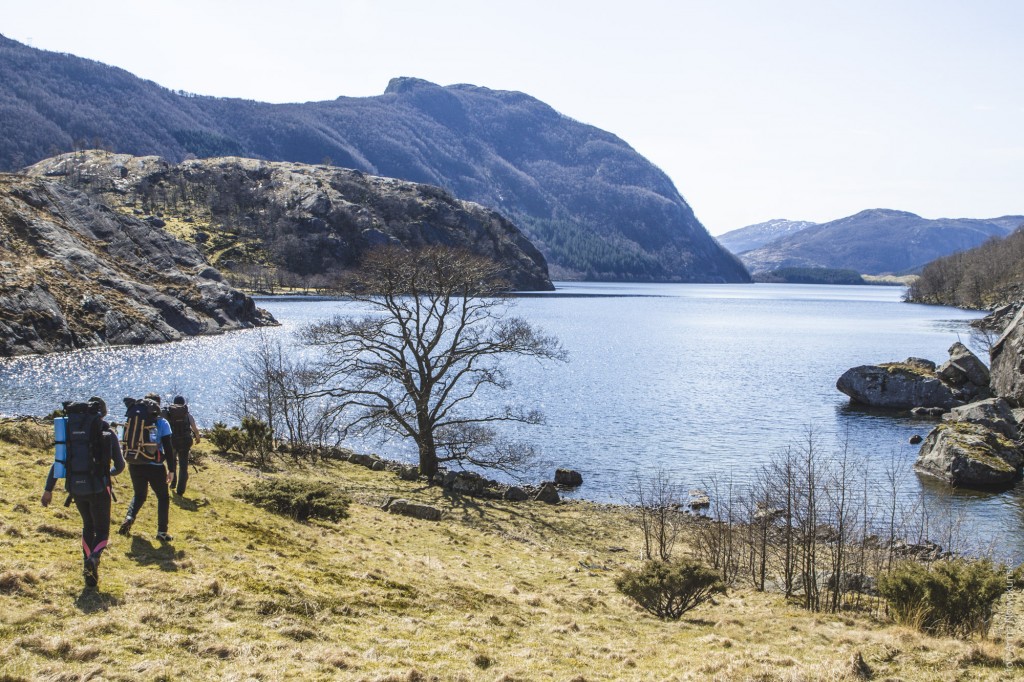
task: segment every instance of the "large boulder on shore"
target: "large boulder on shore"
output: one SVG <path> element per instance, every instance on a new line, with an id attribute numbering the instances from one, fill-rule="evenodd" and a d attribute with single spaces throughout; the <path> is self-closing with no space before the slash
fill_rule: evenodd
<path id="1" fill-rule="evenodd" d="M 992 398 L 953 408 L 946 420 L 956 422 L 969 422 L 979 424 L 989 429 L 997 432 L 1010 439 L 1017 439 L 1020 435 L 1016 418 L 1009 404 L 1003 398 Z"/>
<path id="2" fill-rule="evenodd" d="M 958 402 L 953 390 L 937 376 L 934 363 L 909 357 L 906 361 L 854 367 L 846 371 L 837 381 L 836 388 L 849 396 L 852 402 L 877 407 L 908 410 L 917 407 L 939 407 L 948 410 Z"/>
<path id="3" fill-rule="evenodd" d="M 936 477 L 955 487 L 978 489 L 998 489 L 1008 487 L 1018 477 L 1022 461 L 1021 454 L 1014 442 L 1000 434 L 980 424 L 969 422 L 945 422 L 935 427 L 922 444 L 915 467 L 918 472 Z"/>
<path id="4" fill-rule="evenodd" d="M 1014 406 L 1024 407 L 1024 307 L 1016 314 L 992 348 L 990 353 L 991 359 L 991 385 L 994 393 L 998 396 L 1004 398 Z"/>

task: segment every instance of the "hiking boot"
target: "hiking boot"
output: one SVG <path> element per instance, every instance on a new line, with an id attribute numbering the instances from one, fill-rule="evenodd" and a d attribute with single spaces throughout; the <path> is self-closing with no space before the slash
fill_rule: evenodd
<path id="1" fill-rule="evenodd" d="M 156 539 L 162 542 L 169 542 L 174 539 L 169 533 L 165 532 L 157 532 Z"/>
<path id="2" fill-rule="evenodd" d="M 90 556 L 85 558 L 83 564 L 83 574 L 86 586 L 91 587 L 96 587 L 98 583 L 98 558 Z"/>
<path id="3" fill-rule="evenodd" d="M 133 517 L 126 517 L 120 526 L 117 532 L 123 536 L 129 536 L 131 528 L 134 521 Z"/>

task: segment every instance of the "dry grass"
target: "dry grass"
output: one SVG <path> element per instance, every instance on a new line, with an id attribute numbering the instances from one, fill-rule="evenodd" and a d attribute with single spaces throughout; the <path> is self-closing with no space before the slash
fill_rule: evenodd
<path id="1" fill-rule="evenodd" d="M 363 680 L 370 681 L 625 680 L 1009 680 L 1024 676 L 1024 644 L 1019 626 L 1009 638 L 970 642 L 933 638 L 862 615 L 811 615 L 775 596 L 738 589 L 674 623 L 657 621 L 614 591 L 614 575 L 635 561 L 640 541 L 622 509 L 577 502 L 552 507 L 445 497 L 440 491 L 343 462 L 285 473 L 334 480 L 356 500 L 344 521 L 300 524 L 242 502 L 231 495 L 258 474 L 208 454 L 205 467 L 191 478 L 188 498 L 172 502 L 171 544 L 157 543 L 154 501 L 147 502 L 130 538 L 115 537 L 102 563 L 100 590 L 83 589 L 77 544 L 78 516 L 60 507 L 40 508 L 37 498 L 48 466 L 43 453 L 0 442 L 0 680 Z M 444 521 L 426 522 L 388 514 L 374 505 L 392 495 L 443 507 Z M 122 476 L 114 518 L 122 516 L 131 490 Z"/>

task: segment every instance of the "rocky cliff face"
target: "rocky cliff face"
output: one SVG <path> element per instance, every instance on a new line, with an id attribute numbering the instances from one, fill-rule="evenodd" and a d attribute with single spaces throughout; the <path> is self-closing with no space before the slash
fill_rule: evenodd
<path id="1" fill-rule="evenodd" d="M 33 175 L 57 179 L 97 195 L 123 213 L 136 214 L 199 246 L 214 266 L 234 272 L 252 265 L 267 265 L 302 282 L 331 275 L 357 264 L 367 249 L 389 242 L 406 246 L 439 245 L 463 248 L 492 259 L 504 266 L 509 285 L 518 290 L 553 290 L 544 257 L 512 223 L 494 211 L 457 199 L 438 187 L 379 177 L 331 166 L 261 161 L 231 157 L 170 163 L 158 157 L 144 157 L 89 151 L 47 159 L 26 170 Z"/>
<path id="2" fill-rule="evenodd" d="M 993 391 L 1016 407 L 1024 407 L 1024 308 L 1020 308 L 991 349 L 991 380 Z"/>
<path id="3" fill-rule="evenodd" d="M 196 249 L 141 220 L 120 214 L 87 195 L 56 182 L 13 175 L 0 175 L 0 356 L 61 351 L 101 345 L 153 343 L 176 340 L 187 336 L 276 323 L 268 313 L 256 307 L 252 299 L 227 285 Z"/>

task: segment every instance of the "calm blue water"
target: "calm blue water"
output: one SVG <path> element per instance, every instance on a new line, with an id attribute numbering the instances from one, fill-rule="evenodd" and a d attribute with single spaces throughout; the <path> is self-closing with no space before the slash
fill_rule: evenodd
<path id="1" fill-rule="evenodd" d="M 868 462 L 878 473 L 893 460 L 906 474 L 899 493 L 908 504 L 919 501 L 952 514 L 966 510 L 972 518 L 972 539 L 980 546 L 991 542 L 1017 557 L 1024 557 L 1024 493 L 1021 488 L 1004 494 L 955 493 L 909 473 L 918 448 L 907 443 L 912 434 L 927 435 L 929 423 L 850 410 L 834 381 L 849 367 L 916 356 L 944 362 L 949 346 L 958 339 L 971 346 L 968 322 L 979 314 L 950 308 L 901 303 L 902 288 L 789 285 L 641 285 L 572 283 L 559 286 L 556 292 L 519 298 L 514 312 L 558 337 L 570 354 L 570 363 L 539 365 L 531 360 L 513 366 L 514 390 L 493 399 L 500 405 L 511 401 L 544 409 L 548 424 L 517 433 L 538 445 L 545 465 L 535 476 L 549 478 L 555 465 L 579 469 L 586 480 L 578 495 L 600 501 L 624 501 L 630 477 L 660 465 L 688 487 L 699 487 L 711 476 L 743 480 L 775 453 L 798 442 L 811 427 L 830 451 L 845 439 L 858 462 Z M 262 335 L 290 342 L 296 329 L 329 315 L 359 312 L 347 301 L 273 298 L 259 301 L 284 324 L 275 329 L 239 332 L 165 345 L 98 350 L 0 361 L 0 414 L 47 414 L 63 400 L 100 394 L 117 415 L 121 396 L 156 392 L 186 395 L 201 426 L 231 420 L 230 389 L 241 354 L 249 351 Z M 356 443 L 357 449 L 375 449 L 387 457 L 413 459 L 414 450 L 396 441 L 384 446 Z"/>

